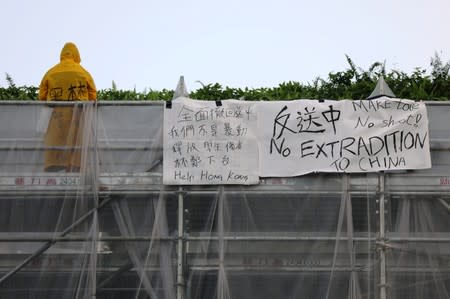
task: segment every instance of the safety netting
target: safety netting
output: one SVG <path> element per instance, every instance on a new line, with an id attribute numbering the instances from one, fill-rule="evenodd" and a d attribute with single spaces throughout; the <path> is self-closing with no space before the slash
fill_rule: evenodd
<path id="1" fill-rule="evenodd" d="M 433 167 L 426 170 L 348 174 L 342 173 L 316 173 L 290 178 L 261 178 L 257 186 L 215 185 L 167 186 L 162 184 L 163 158 L 163 102 L 3 102 L 0 111 L 0 298 L 201 298 L 210 299 L 247 298 L 450 298 L 450 137 L 447 117 L 450 105 L 428 105 Z"/>

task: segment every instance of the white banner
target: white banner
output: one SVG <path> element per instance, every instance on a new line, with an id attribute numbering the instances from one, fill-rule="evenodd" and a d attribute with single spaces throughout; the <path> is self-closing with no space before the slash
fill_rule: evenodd
<path id="1" fill-rule="evenodd" d="M 300 100 L 285 102 L 260 102 L 257 111 L 258 117 L 260 177 L 284 177 L 295 176 L 313 172 L 369 172 L 385 170 L 420 169 L 431 167 L 427 113 L 425 104 L 409 100 L 384 98 L 356 101 L 345 100 L 337 101 Z"/>
<path id="2" fill-rule="evenodd" d="M 384 98 L 356 101 L 344 100 L 338 101 L 297 100 L 293 101 L 251 102 L 228 100 L 217 103 L 213 101 L 203 101 L 180 98 L 174 101 L 171 108 L 165 108 L 164 123 L 164 159 L 163 180 L 164 184 L 257 184 L 260 177 L 290 177 L 315 172 L 370 172 L 388 170 L 423 169 L 431 167 L 427 111 L 424 103 L 401 99 Z"/>
<path id="3" fill-rule="evenodd" d="M 255 130 L 257 123 L 257 115 L 255 111 L 256 102 L 247 102 L 235 100 L 228 100 L 219 102 L 194 100 L 183 98 L 178 98 L 172 102 L 172 108 L 164 108 L 164 122 L 163 183 L 179 185 L 202 184 L 255 184 L 259 183 L 258 160 L 258 145 Z"/>

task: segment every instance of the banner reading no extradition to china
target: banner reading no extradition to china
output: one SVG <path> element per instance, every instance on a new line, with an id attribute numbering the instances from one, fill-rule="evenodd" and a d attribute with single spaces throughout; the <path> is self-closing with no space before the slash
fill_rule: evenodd
<path id="1" fill-rule="evenodd" d="M 384 98 L 356 101 L 345 100 L 339 101 L 300 100 L 285 102 L 261 102 L 257 110 L 258 118 L 260 177 L 276 176 L 283 177 L 295 176 L 313 172 L 369 172 L 385 170 L 420 169 L 431 167 L 427 113 L 425 104 L 409 100 Z"/>

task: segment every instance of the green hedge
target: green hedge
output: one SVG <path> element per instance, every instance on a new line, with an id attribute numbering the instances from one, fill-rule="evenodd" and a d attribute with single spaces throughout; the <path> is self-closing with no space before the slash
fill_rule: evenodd
<path id="1" fill-rule="evenodd" d="M 275 87 L 251 88 L 242 88 L 224 87 L 218 83 L 205 85 L 198 89 L 190 92 L 190 97 L 195 99 L 216 100 L 229 99 L 264 100 L 319 99 L 363 99 L 368 97 L 374 88 L 379 77 L 384 76 L 387 83 L 396 95 L 400 98 L 443 101 L 450 100 L 450 62 L 444 63 L 436 53 L 431 59 L 429 74 L 425 68 L 417 68 L 410 74 L 396 70 L 386 71 L 383 64 L 379 62 L 373 63 L 367 71 L 356 66 L 347 55 L 348 68 L 342 71 L 329 73 L 327 79 L 317 78 L 310 83 L 305 84 L 294 81 L 284 82 Z M 164 89 L 160 91 L 151 90 L 140 92 L 125 90 L 118 90 L 113 81 L 112 88 L 98 90 L 98 100 L 168 100 L 172 99 L 174 91 Z M 0 100 L 37 100 L 38 88 L 33 86 L 16 86 L 12 78 L 6 73 L 7 88 L 0 88 Z"/>

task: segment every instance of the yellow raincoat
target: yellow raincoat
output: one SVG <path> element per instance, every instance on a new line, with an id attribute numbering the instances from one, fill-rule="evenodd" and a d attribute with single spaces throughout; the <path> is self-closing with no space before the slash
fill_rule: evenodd
<path id="1" fill-rule="evenodd" d="M 66 43 L 63 48 L 60 55 L 60 62 L 49 70 L 44 76 L 39 87 L 39 99 L 45 101 L 79 101 L 96 100 L 96 88 L 93 80 L 89 72 L 80 65 L 81 60 L 79 52 L 75 44 L 71 43 Z M 80 161 L 83 136 L 82 130 L 77 130 L 84 125 L 82 112 L 82 108 L 74 108 L 70 106 L 56 106 L 53 110 L 52 114 L 45 137 L 44 144 L 48 147 L 63 147 L 60 149 L 45 151 L 45 170 L 48 171 L 66 169 L 66 171 L 78 171 L 80 168 Z"/>

